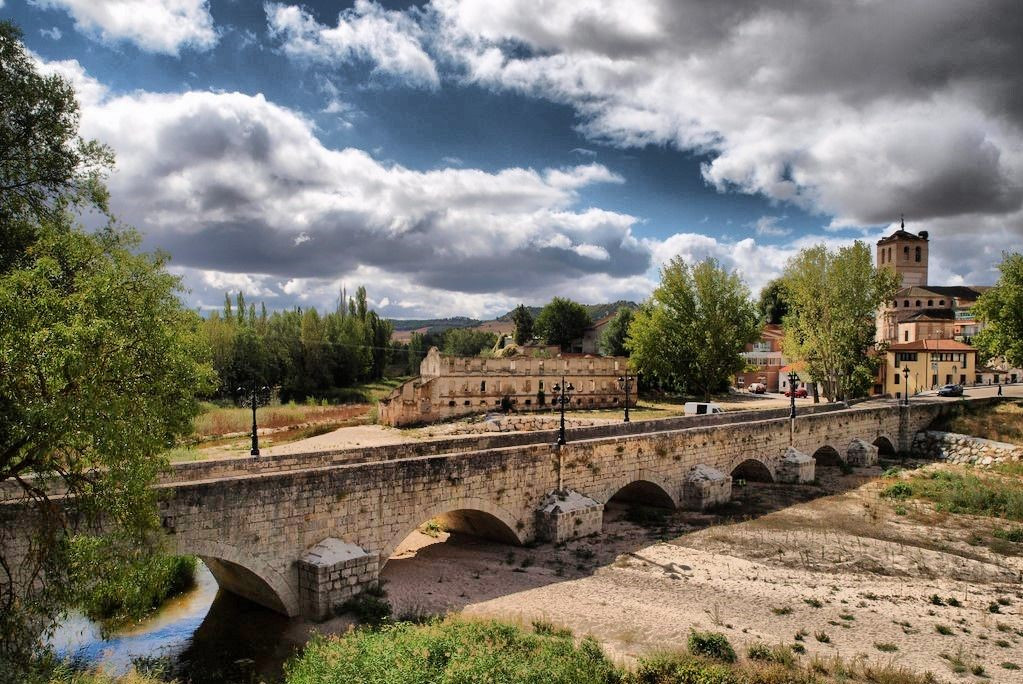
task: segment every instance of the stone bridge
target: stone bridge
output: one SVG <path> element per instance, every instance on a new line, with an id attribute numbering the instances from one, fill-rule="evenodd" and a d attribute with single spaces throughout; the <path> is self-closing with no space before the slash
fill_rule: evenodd
<path id="1" fill-rule="evenodd" d="M 337 603 L 375 581 L 397 545 L 426 521 L 440 517 L 448 528 L 513 544 L 566 538 L 600 531 L 604 504 L 615 495 L 630 495 L 667 506 L 705 507 L 730 496 L 731 477 L 798 482 L 814 480 L 814 463 L 836 463 L 864 450 L 858 439 L 889 453 L 907 449 L 915 433 L 930 424 L 944 404 L 918 404 L 907 409 L 888 404 L 800 416 L 794 421 L 781 418 L 571 441 L 558 451 L 547 442 L 451 453 L 250 473 L 232 476 L 162 483 L 161 520 L 177 551 L 202 556 L 222 587 L 286 614 L 322 618 Z M 191 465 L 189 477 L 202 475 Z"/>
<path id="2" fill-rule="evenodd" d="M 866 463 L 880 452 L 907 451 L 916 432 L 929 426 L 948 403 L 917 403 L 909 408 L 882 403 L 801 415 L 794 421 L 765 411 L 766 418 L 682 427 L 685 423 L 658 420 L 613 427 L 587 439 L 574 439 L 559 450 L 548 442 L 501 445 L 501 439 L 487 441 L 488 448 L 439 453 L 428 442 L 396 452 L 394 447 L 360 450 L 357 456 L 311 454 L 274 459 L 244 459 L 245 467 L 227 461 L 176 465 L 159 485 L 161 521 L 175 551 L 202 557 L 221 587 L 290 616 L 326 617 L 333 606 L 373 583 L 399 543 L 426 521 L 440 517 L 448 528 L 513 544 L 562 539 L 600 532 L 604 504 L 615 495 L 673 507 L 704 508 L 729 499 L 732 477 L 795 483 L 813 481 L 815 464 Z M 506 435 L 507 441 L 519 442 L 524 436 Z"/>

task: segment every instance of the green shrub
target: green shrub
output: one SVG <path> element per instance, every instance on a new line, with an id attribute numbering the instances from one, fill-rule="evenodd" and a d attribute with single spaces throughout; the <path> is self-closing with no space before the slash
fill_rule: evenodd
<path id="1" fill-rule="evenodd" d="M 515 626 L 492 621 L 479 622 L 451 618 L 418 626 L 402 623 L 385 625 L 375 630 L 361 629 L 336 637 L 316 637 L 308 643 L 301 655 L 285 664 L 287 684 L 337 684 L 351 682 L 373 682 L 377 684 L 463 682 L 541 682 L 548 684 L 616 684 L 621 681 L 621 673 L 606 657 L 597 643 L 587 638 L 577 646 L 573 640 L 528 632 Z"/>
<path id="2" fill-rule="evenodd" d="M 1023 543 L 1023 527 L 1018 526 L 1010 529 L 1000 529 L 994 531 L 994 536 L 1001 539 L 1016 543 Z"/>
<path id="3" fill-rule="evenodd" d="M 690 655 L 679 653 L 659 653 L 641 659 L 631 680 L 638 684 L 742 684 L 742 679 L 728 666 L 715 663 L 708 663 Z"/>
<path id="4" fill-rule="evenodd" d="M 951 628 L 945 625 L 941 624 L 936 624 L 935 627 L 936 632 L 942 635 L 948 636 L 954 634 Z"/>
<path id="5" fill-rule="evenodd" d="M 883 489 L 881 496 L 888 498 L 900 500 L 908 498 L 913 495 L 913 489 L 908 483 L 902 482 L 897 482 Z"/>
<path id="6" fill-rule="evenodd" d="M 876 649 L 882 652 L 889 653 L 898 651 L 898 647 L 894 644 L 889 642 L 875 642 L 874 645 Z"/>
<path id="7" fill-rule="evenodd" d="M 724 634 L 713 632 L 703 632 L 692 630 L 688 639 L 688 647 L 690 654 L 707 657 L 729 663 L 737 661 L 735 651 Z"/>
<path id="8" fill-rule="evenodd" d="M 364 591 L 340 604 L 335 606 L 334 611 L 336 615 L 349 613 L 355 616 L 360 622 L 372 625 L 379 625 L 390 617 L 392 613 L 392 607 L 386 599 L 386 593 L 382 584 L 378 583 L 369 587 Z"/>
<path id="9" fill-rule="evenodd" d="M 131 620 L 138 620 L 159 607 L 167 599 L 190 589 L 195 585 L 196 558 L 192 556 L 154 555 L 97 578 L 87 594 L 82 597 L 80 608 L 89 618 L 109 625 Z"/>

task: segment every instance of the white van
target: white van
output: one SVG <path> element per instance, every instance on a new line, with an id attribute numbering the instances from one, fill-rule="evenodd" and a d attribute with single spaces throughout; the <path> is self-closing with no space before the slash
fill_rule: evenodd
<path id="1" fill-rule="evenodd" d="M 721 406 L 715 403 L 703 402 L 686 402 L 684 406 L 685 415 L 702 415 L 719 413 L 723 412 Z"/>

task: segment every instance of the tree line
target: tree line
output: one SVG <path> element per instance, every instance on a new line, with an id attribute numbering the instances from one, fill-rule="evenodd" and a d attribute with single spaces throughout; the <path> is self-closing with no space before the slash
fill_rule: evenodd
<path id="1" fill-rule="evenodd" d="M 392 324 L 370 309 L 365 288 L 360 286 L 351 298 L 342 290 L 335 310 L 322 315 L 313 307 L 269 312 L 264 305 L 246 304 L 244 293 L 226 294 L 223 311 L 214 311 L 202 321 L 201 330 L 211 353 L 212 364 L 219 380 L 214 395 L 225 398 L 238 397 L 238 389 L 265 386 L 275 389 L 283 401 L 300 400 L 310 397 L 326 399 L 346 399 L 349 395 L 344 391 L 353 385 L 382 378 L 389 365 L 397 363 L 405 370 L 407 350 L 391 344 Z"/>

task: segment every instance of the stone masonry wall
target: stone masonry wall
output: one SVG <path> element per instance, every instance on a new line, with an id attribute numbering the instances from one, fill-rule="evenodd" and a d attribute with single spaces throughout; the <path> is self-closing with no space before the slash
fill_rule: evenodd
<path id="1" fill-rule="evenodd" d="M 1013 444 L 978 438 L 963 434 L 935 431 L 924 431 L 916 434 L 913 443 L 912 453 L 918 457 L 947 461 L 952 463 L 985 466 L 1006 462 L 1023 460 L 1023 447 Z"/>

